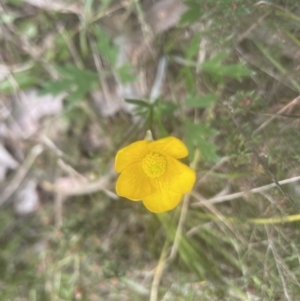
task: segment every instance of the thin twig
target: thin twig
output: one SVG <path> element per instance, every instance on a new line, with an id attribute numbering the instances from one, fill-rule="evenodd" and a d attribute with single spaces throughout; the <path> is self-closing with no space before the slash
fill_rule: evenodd
<path id="1" fill-rule="evenodd" d="M 57 161 L 58 166 L 65 172 L 71 176 L 72 177 L 77 177 L 79 179 L 85 180 L 84 176 L 75 170 L 72 166 L 68 164 L 63 160 L 60 158 L 58 158 Z"/>
<path id="2" fill-rule="evenodd" d="M 272 121 L 276 118 L 279 117 L 281 116 L 279 115 L 283 113 L 291 107 L 295 105 L 297 105 L 300 100 L 300 96 L 298 96 L 289 103 L 286 105 L 266 121 L 257 128 L 253 133 L 256 134 L 264 128 Z"/>
<path id="3" fill-rule="evenodd" d="M 38 144 L 33 147 L 23 163 L 18 170 L 17 174 L 15 176 L 5 189 L 1 196 L 0 197 L 0 206 L 4 204 L 12 195 L 16 190 L 24 179 L 28 172 L 31 167 L 37 158 L 43 151 L 43 147 L 39 144 Z"/>
<path id="4" fill-rule="evenodd" d="M 188 194 L 184 196 L 183 205 L 182 204 L 181 212 L 177 228 L 173 244 L 170 254 L 170 259 L 173 260 L 175 259 L 182 234 L 183 226 L 185 222 L 189 205 L 190 198 L 190 194 Z"/>
<path id="5" fill-rule="evenodd" d="M 63 25 L 62 24 L 55 26 L 62 37 L 67 46 L 70 51 L 70 53 L 73 57 L 75 63 L 78 69 L 83 69 L 83 66 L 84 67 L 81 59 L 75 46 L 73 42 L 66 31 Z"/>
<path id="6" fill-rule="evenodd" d="M 144 11 L 143 11 L 139 0 L 133 0 L 134 5 L 137 12 L 138 19 L 140 23 L 140 24 L 144 37 L 145 44 L 146 44 L 151 54 L 154 55 L 154 53 L 153 46 L 152 48 L 150 42 L 153 41 L 154 35 L 151 28 L 145 19 Z"/>
<path id="7" fill-rule="evenodd" d="M 233 122 L 236 126 L 243 138 L 246 145 L 252 152 L 255 156 L 257 160 L 263 168 L 273 181 L 275 185 L 279 190 L 292 204 L 296 209 L 300 211 L 300 205 L 296 202 L 294 200 L 290 195 L 289 193 L 282 189 L 282 188 L 276 177 L 272 171 L 270 169 L 266 161 L 262 159 L 256 148 L 257 147 L 253 145 L 251 141 L 251 137 L 244 132 L 241 127 L 236 120 L 231 111 L 230 110 L 231 117 Z"/>
<path id="8" fill-rule="evenodd" d="M 132 1 L 121 1 L 121 2 L 115 5 L 110 7 L 106 10 L 104 12 L 102 11 L 96 15 L 92 17 L 90 24 L 97 21 L 102 18 L 108 16 L 117 11 L 126 8 L 128 6 L 134 5 L 132 3 Z M 77 31 L 79 31 L 83 28 L 81 28 Z"/>
<path id="9" fill-rule="evenodd" d="M 221 158 L 219 162 L 218 162 L 210 169 L 198 180 L 196 185 L 200 185 L 199 184 L 204 182 L 209 175 L 215 170 L 221 167 L 224 163 L 228 162 L 230 158 L 229 156 L 224 156 L 226 157 Z"/>
<path id="10" fill-rule="evenodd" d="M 247 245 L 247 243 L 245 239 L 237 232 L 235 228 L 232 224 L 232 221 L 226 217 L 219 211 L 213 205 L 213 204 L 206 200 L 198 193 L 194 191 L 190 193 L 192 194 L 191 195 L 199 200 L 201 200 L 201 203 L 209 210 L 218 218 L 218 220 L 222 221 L 227 228 L 245 245 Z M 194 233 L 194 229 L 195 227 L 193 227 L 193 228 L 187 231 L 187 235 L 192 235 L 189 233 Z M 198 228 L 198 224 L 196 227 L 197 228 Z"/>
<path id="11" fill-rule="evenodd" d="M 245 60 L 260 70 L 268 75 L 273 78 L 280 83 L 291 89 L 293 91 L 297 93 L 298 91 L 293 86 L 288 83 L 284 81 L 282 81 L 282 78 L 277 75 L 274 71 L 268 70 L 265 68 L 260 64 L 252 59 L 249 55 L 245 54 L 241 48 L 242 47 L 236 46 L 236 50 L 243 58 Z"/>
<path id="12" fill-rule="evenodd" d="M 166 264 L 166 257 L 168 244 L 167 241 L 166 241 L 162 250 L 160 258 L 157 266 L 155 270 L 154 276 L 151 288 L 150 297 L 149 301 L 157 301 L 158 291 L 159 284 L 165 268 Z"/>
<path id="13" fill-rule="evenodd" d="M 276 183 L 272 183 L 267 185 L 266 185 L 252 189 L 247 191 L 239 192 L 228 195 L 217 197 L 212 198 L 207 200 L 209 202 L 213 204 L 231 200 L 243 197 L 249 194 L 258 193 L 262 192 L 263 191 L 268 190 L 274 187 L 278 187 Z M 290 183 L 292 183 L 300 180 L 300 176 L 299 176 L 291 178 L 280 181 L 278 181 L 278 184 L 283 185 Z M 196 203 L 192 204 L 193 207 L 199 207 L 203 205 L 201 201 Z"/>
<path id="14" fill-rule="evenodd" d="M 41 187 L 45 190 L 50 192 L 59 193 L 66 197 L 73 196 L 83 195 L 95 193 L 99 191 L 106 191 L 110 181 L 113 172 L 108 172 L 107 176 L 102 177 L 95 181 L 91 182 L 89 182 L 86 180 L 75 178 L 74 179 L 73 185 L 70 190 L 70 187 L 66 187 L 57 183 L 52 184 L 52 183 L 45 181 L 41 182 Z"/>
<path id="15" fill-rule="evenodd" d="M 104 75 L 103 65 L 101 60 L 100 55 L 97 49 L 96 43 L 92 37 L 89 37 L 89 39 L 92 51 L 94 61 L 95 65 L 101 85 L 105 98 L 105 99 L 110 100 L 112 100 L 112 96 L 107 82 Z"/>
<path id="16" fill-rule="evenodd" d="M 183 228 L 186 218 L 189 205 L 190 198 L 190 194 L 186 194 L 184 198 L 180 216 L 175 236 L 173 244 L 170 255 L 170 259 L 173 260 L 176 256 L 178 248 L 182 234 Z M 191 165 L 192 169 L 196 169 L 198 162 L 200 158 L 200 154 L 199 150 L 196 150 L 194 159 Z"/>
<path id="17" fill-rule="evenodd" d="M 239 35 L 237 39 L 236 44 L 240 43 L 241 41 L 248 37 L 250 33 L 260 25 L 269 14 L 270 16 L 271 11 L 268 11 L 260 17 L 256 22 L 252 23 L 250 27 L 244 32 L 240 35 Z"/>
<path id="18" fill-rule="evenodd" d="M 44 134 L 43 133 L 40 137 L 40 141 L 46 146 L 54 152 L 56 156 L 60 158 L 61 157 L 66 156 L 64 152 L 58 148 L 55 144 L 49 137 Z"/>

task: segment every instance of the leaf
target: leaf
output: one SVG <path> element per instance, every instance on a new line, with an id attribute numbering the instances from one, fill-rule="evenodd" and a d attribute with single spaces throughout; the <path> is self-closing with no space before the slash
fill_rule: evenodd
<path id="1" fill-rule="evenodd" d="M 199 149 L 202 156 L 204 160 L 209 161 L 215 162 L 219 160 L 217 153 L 217 146 L 208 140 L 209 137 L 213 137 L 217 134 L 216 130 L 206 125 L 195 124 L 187 120 L 184 125 L 184 130 L 186 139 L 186 143 L 189 150 L 189 159 L 193 161 L 195 149 Z"/>
<path id="2" fill-rule="evenodd" d="M 119 81 L 123 84 L 130 83 L 128 82 L 133 82 L 136 78 L 134 74 L 134 71 L 131 65 L 126 63 L 120 63 L 120 56 L 122 56 L 120 53 L 120 49 L 119 45 L 112 43 L 109 37 L 104 33 L 100 27 L 95 28 L 95 32 L 97 39 L 97 47 L 101 55 L 106 59 L 110 66 L 117 75 Z"/>
<path id="3" fill-rule="evenodd" d="M 200 97 L 199 97 L 194 94 L 189 94 L 186 99 L 185 102 L 186 105 L 198 108 L 207 108 L 213 106 L 216 100 L 217 100 L 217 96 L 214 94 L 210 93 Z"/>
<path id="4" fill-rule="evenodd" d="M 186 59 L 191 59 L 198 54 L 200 41 L 200 34 L 196 34 L 191 40 L 189 46 L 185 49 Z"/>
<path id="5" fill-rule="evenodd" d="M 172 115 L 173 117 L 173 114 L 177 107 L 177 105 L 171 102 L 164 101 L 160 100 L 155 103 L 156 104 L 154 108 L 155 113 L 157 116 L 157 118 L 161 119 L 164 117 Z"/>
<path id="6" fill-rule="evenodd" d="M 195 83 L 195 79 L 194 75 L 191 70 L 191 68 L 185 67 L 183 67 L 179 72 L 179 77 L 185 81 L 186 86 L 187 90 L 191 90 L 194 89 Z"/>
<path id="7" fill-rule="evenodd" d="M 83 99 L 87 93 L 91 91 L 93 86 L 98 83 L 98 77 L 96 73 L 89 70 L 82 69 L 78 69 L 75 65 L 68 65 L 65 67 L 57 67 L 58 72 L 62 75 L 61 79 L 56 81 L 45 83 L 43 85 L 43 89 L 42 94 L 49 93 L 53 95 L 57 95 L 63 92 L 68 92 L 69 94 L 68 98 L 72 101 L 77 101 Z"/>
<path id="8" fill-rule="evenodd" d="M 171 102 L 164 101 L 160 100 L 158 100 L 157 102 L 156 100 L 153 110 L 153 120 L 157 127 L 161 136 L 167 136 L 168 132 L 165 127 L 165 118 L 171 116 L 170 118 L 172 118 L 173 120 L 174 112 L 177 108 L 177 105 Z"/>
<path id="9" fill-rule="evenodd" d="M 67 81 L 54 81 L 52 82 L 44 83 L 43 86 L 43 90 L 42 88 L 41 94 L 46 94 L 48 93 L 54 96 L 58 95 L 63 92 L 65 92 L 68 90 L 69 90 L 70 83 L 67 83 Z"/>
<path id="10" fill-rule="evenodd" d="M 125 84 L 129 82 L 133 82 L 136 78 L 133 72 L 132 67 L 128 64 L 124 64 L 115 71 L 119 74 L 118 75 L 120 80 L 122 84 Z"/>
<path id="11" fill-rule="evenodd" d="M 218 149 L 216 145 L 204 139 L 200 136 L 198 137 L 197 138 L 198 146 L 201 153 L 201 156 L 207 161 L 216 162 L 219 160 L 219 156 L 217 155 L 217 151 Z"/>
<path id="12" fill-rule="evenodd" d="M 210 60 L 205 62 L 201 65 L 201 69 L 206 72 L 210 74 L 214 79 L 218 81 L 222 81 L 224 77 L 231 77 L 239 80 L 243 77 L 252 75 L 253 71 L 249 69 L 248 69 L 242 64 L 222 65 L 222 60 L 228 55 L 225 53 L 220 53 Z"/>
<path id="13" fill-rule="evenodd" d="M 144 107 L 148 108 L 152 106 L 151 105 L 143 100 L 131 99 L 125 99 L 124 98 L 125 102 L 136 105 L 137 106 Z"/>
<path id="14" fill-rule="evenodd" d="M 26 72 L 19 72 L 14 74 L 14 79 L 17 84 L 18 85 L 16 86 L 22 90 L 29 88 L 33 86 L 39 82 L 39 80 L 28 71 L 24 71 Z M 15 92 L 16 84 L 12 82 L 12 80 L 8 77 L 1 81 L 0 82 L 0 92 L 3 93 L 7 94 Z"/>
<path id="15" fill-rule="evenodd" d="M 181 16 L 179 23 L 180 25 L 184 25 L 191 24 L 195 22 L 200 18 L 202 13 L 201 10 L 201 5 L 194 0 L 189 0 L 183 3 L 188 7 L 188 8 L 186 12 Z"/>
<path id="16" fill-rule="evenodd" d="M 108 62 L 111 66 L 115 66 L 117 61 L 117 57 L 119 52 L 119 50 L 118 46 L 112 44 L 110 40 L 106 34 L 104 33 L 100 27 L 96 27 L 95 29 L 95 33 L 97 38 L 97 47 L 101 55 L 105 57 Z"/>

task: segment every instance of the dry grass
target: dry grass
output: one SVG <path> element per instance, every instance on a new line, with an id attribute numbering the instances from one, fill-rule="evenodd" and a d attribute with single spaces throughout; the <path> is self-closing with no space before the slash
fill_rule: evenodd
<path id="1" fill-rule="evenodd" d="M 278 1 L 273 4 L 262 1 L 254 5 L 251 1 L 214 1 L 214 6 L 200 0 L 195 2 L 204 14 L 186 13 L 186 7 L 178 0 L 144 1 L 78 1 L 70 6 L 61 1 L 5 0 L 0 6 L 0 97 L 1 101 L 0 198 L 0 300 L 148 300 L 152 301 L 207 300 L 297 300 L 300 292 L 299 273 L 299 163 L 300 159 L 299 106 L 300 19 L 297 13 L 298 1 Z M 140 203 L 119 199 L 114 190 L 116 175 L 113 168 L 114 156 L 120 147 L 145 136 L 150 127 L 155 137 L 174 135 L 188 142 L 199 136 L 197 130 L 191 133 L 186 130 L 192 127 L 203 130 L 203 144 L 193 141 L 188 145 L 195 150 L 190 162 L 197 172 L 197 182 L 193 190 L 175 211 L 157 215 L 147 212 Z M 189 105 L 198 97 L 213 94 L 216 98 L 211 105 Z M 124 98 L 145 100 L 149 105 L 139 106 L 124 102 Z M 227 52 L 220 65 L 210 63 L 215 54 Z"/>

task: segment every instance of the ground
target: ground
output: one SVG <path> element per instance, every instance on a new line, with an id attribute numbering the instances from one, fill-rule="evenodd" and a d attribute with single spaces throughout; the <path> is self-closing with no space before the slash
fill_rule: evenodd
<path id="1" fill-rule="evenodd" d="M 238 1 L 227 0 L 93 1 L 3 0 L 0 5 L 0 207 L 0 300 L 122 300 L 127 301 L 232 300 L 297 300 L 300 292 L 299 273 L 300 167 L 299 97 L 300 29 L 300 7 L 298 1 Z M 175 210 L 159 214 L 150 213 L 141 202 L 133 202 L 117 195 L 115 189 L 117 174 L 114 169 L 115 156 L 119 149 L 135 141 L 144 139 L 149 129 L 154 139 L 175 135 L 187 145 L 190 155 L 182 161 L 197 172 L 197 182 Z"/>

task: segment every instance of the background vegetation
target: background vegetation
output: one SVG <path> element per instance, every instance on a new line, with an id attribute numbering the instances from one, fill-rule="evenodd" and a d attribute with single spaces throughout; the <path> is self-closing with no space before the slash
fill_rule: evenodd
<path id="1" fill-rule="evenodd" d="M 298 300 L 300 292 L 300 239 L 300 209 L 299 162 L 300 136 L 299 125 L 300 6 L 297 0 L 252 1 L 246 0 L 181 1 L 177 0 L 144 1 L 94 0 L 79 1 L 3 0 L 0 5 L 0 137 L 0 300 L 131 300 L 172 300 Z M 113 169 L 114 156 L 119 148 L 144 137 L 149 128 L 156 139 L 174 134 L 186 143 L 190 152 L 188 160 L 197 172 L 197 182 L 193 190 L 176 210 L 158 216 L 149 212 L 140 203 L 119 198 L 115 193 L 116 174 Z"/>

